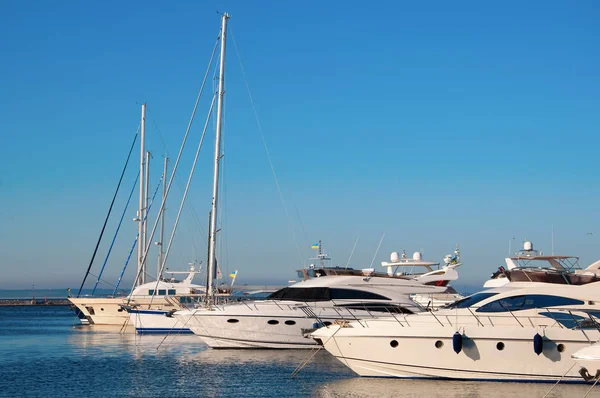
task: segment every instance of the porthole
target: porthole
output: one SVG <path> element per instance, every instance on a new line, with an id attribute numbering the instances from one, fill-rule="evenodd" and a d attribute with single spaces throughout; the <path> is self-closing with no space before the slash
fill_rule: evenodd
<path id="1" fill-rule="evenodd" d="M 443 346 L 443 342 L 440 340 L 439 340 L 435 342 L 435 347 L 439 349 L 441 349 Z"/>
<path id="2" fill-rule="evenodd" d="M 125 311 L 122 309 L 124 308 L 120 308 L 116 311 L 121 312 Z"/>
<path id="3" fill-rule="evenodd" d="M 500 351 L 501 351 L 505 348 L 505 344 L 503 342 L 499 342 L 496 344 L 496 348 Z"/>
<path id="4" fill-rule="evenodd" d="M 399 343 L 395 340 L 393 340 L 390 342 L 390 346 L 393 348 L 396 348 L 397 347 Z"/>
<path id="5" fill-rule="evenodd" d="M 240 321 L 237 319 L 228 319 L 227 322 L 230 323 L 237 323 Z"/>
<path id="6" fill-rule="evenodd" d="M 101 311 L 104 311 L 104 308 L 101 308 Z"/>
<path id="7" fill-rule="evenodd" d="M 271 325 L 275 325 L 279 324 L 279 321 L 275 320 L 269 320 L 267 323 Z"/>
<path id="8" fill-rule="evenodd" d="M 563 344 L 558 344 L 557 346 L 557 350 L 562 353 L 563 352 L 565 351 L 565 345 Z"/>
<path id="9" fill-rule="evenodd" d="M 328 321 L 326 321 L 322 323 L 326 326 L 330 326 L 332 323 Z"/>
<path id="10" fill-rule="evenodd" d="M 284 323 L 287 325 L 295 325 L 296 323 L 295 321 L 291 320 L 286 320 Z"/>

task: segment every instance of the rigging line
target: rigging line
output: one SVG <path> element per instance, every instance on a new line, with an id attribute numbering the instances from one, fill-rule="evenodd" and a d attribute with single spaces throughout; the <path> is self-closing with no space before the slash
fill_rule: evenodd
<path id="1" fill-rule="evenodd" d="M 157 131 L 159 139 L 161 142 L 166 157 L 169 157 L 169 152 L 168 148 L 164 139 L 164 136 L 154 119 L 152 122 Z M 193 218 L 200 230 L 204 236 L 204 232 L 202 228 L 200 223 L 199 218 L 195 209 L 193 206 L 187 207 L 191 210 Z M 181 192 L 183 192 L 183 187 L 180 181 L 176 175 L 175 179 Z"/>
<path id="2" fill-rule="evenodd" d="M 135 181 L 131 190 L 125 207 L 123 211 L 115 233 L 102 266 L 91 294 L 94 295 L 99 282 L 100 282 L 103 273 L 106 265 L 111 253 L 115 242 L 121 227 L 124 217 L 129 206 L 132 196 L 137 184 L 139 177 L 139 173 L 136 177 Z"/>
<path id="3" fill-rule="evenodd" d="M 92 266 L 100 244 L 108 221 L 120 187 L 128 164 L 136 141 L 139 133 L 139 125 L 131 145 L 127 158 L 120 177 L 115 191 L 107 214 L 99 237 L 96 244 L 94 251 L 89 264 L 87 270 L 77 294 L 77 298 L 79 298 L 84 285 Z"/>
<path id="4" fill-rule="evenodd" d="M 158 133 L 158 136 L 160 140 L 166 155 L 166 157 L 170 157 L 169 154 L 168 148 L 164 139 L 164 136 L 154 119 L 152 122 Z M 196 223 L 199 229 L 204 238 L 205 234 L 200 222 L 196 211 L 193 206 L 188 206 L 192 213 L 192 217 Z M 175 180 L 181 192 L 183 192 L 183 185 L 176 175 Z"/>
<path id="5" fill-rule="evenodd" d="M 295 230 L 290 220 L 289 212 L 288 211 L 274 167 L 264 136 L 255 105 L 251 93 L 244 68 L 241 60 L 233 31 L 231 28 L 231 34 L 235 49 L 242 73 L 243 78 L 254 114 L 264 149 L 266 153 L 267 157 L 280 199 L 290 226 L 296 248 L 300 257 L 300 261 L 304 262 L 304 257 L 300 248 L 297 242 Z"/>
<path id="6" fill-rule="evenodd" d="M 377 248 L 373 258 L 372 260 L 369 268 L 372 268 L 374 262 L 381 245 L 385 236 L 385 234 L 384 232 L 380 240 Z"/>
<path id="7" fill-rule="evenodd" d="M 303 236 L 304 242 L 302 243 L 306 246 L 304 247 L 309 247 L 309 243 L 305 230 L 304 225 L 300 216 L 299 211 L 294 202 L 293 205 L 295 209 L 296 215 L 300 224 L 301 229 Z"/>
<path id="8" fill-rule="evenodd" d="M 211 104 L 205 123 L 201 138 L 199 142 L 193 163 L 190 171 L 185 189 L 174 224 L 167 248 L 163 256 L 159 274 L 161 276 L 169 255 L 172 244 L 178 225 L 180 218 L 187 196 L 199 155 L 202 147 L 206 132 L 207 131 L 213 108 L 216 97 L 216 93 L 215 93 L 211 102 Z M 152 302 L 158 289 L 160 280 L 157 277 L 156 286 L 150 300 L 149 306 L 152 305 Z"/>
<path id="9" fill-rule="evenodd" d="M 131 248 L 125 264 L 121 273 L 119 277 L 113 293 L 113 295 L 116 293 L 129 262 L 133 251 L 138 241 L 139 237 L 139 232 L 138 232 Z M 156 187 L 147 209 L 146 213 L 142 222 L 142 226 L 146 223 L 148 215 L 160 186 L 160 181 Z M 164 202 L 163 205 L 164 207 Z M 138 276 L 139 278 L 139 273 Z"/>
<path id="10" fill-rule="evenodd" d="M 221 38 L 221 32 L 219 29 L 219 33 L 213 49 L 205 75 L 190 118 L 176 161 L 174 165 L 164 197 L 161 204 L 157 219 L 156 219 L 151 232 L 149 240 L 150 242 L 152 240 L 157 228 L 160 217 L 164 208 L 165 202 L 171 188 L 172 183 L 178 167 L 182 153 L 194 120 L 195 115 L 206 81 L 208 75 L 210 71 L 212 63 L 219 41 Z M 145 263 L 150 247 L 148 247 L 144 252 L 141 260 L 141 264 Z M 134 287 L 140 277 L 141 268 L 138 271 L 134 280 Z"/>
<path id="11" fill-rule="evenodd" d="M 100 281 L 103 285 L 111 288 L 115 286 L 110 282 L 104 279 L 100 279 Z M 90 276 L 96 277 L 98 276 L 91 272 L 90 271 Z"/>
<path id="12" fill-rule="evenodd" d="M 360 237 L 358 236 L 355 242 L 354 246 L 352 250 L 349 258 L 346 264 L 345 269 L 347 269 L 353 256 L 353 254 L 354 252 Z"/>

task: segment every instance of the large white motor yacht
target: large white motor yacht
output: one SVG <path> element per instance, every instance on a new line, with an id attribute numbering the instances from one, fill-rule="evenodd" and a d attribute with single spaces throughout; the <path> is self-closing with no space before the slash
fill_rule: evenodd
<path id="1" fill-rule="evenodd" d="M 412 378 L 437 378 L 555 382 L 560 377 L 567 381 L 581 381 L 571 355 L 578 350 L 588 346 L 600 338 L 598 319 L 600 315 L 600 282 L 582 285 L 552 284 L 524 282 L 512 282 L 510 286 L 491 289 L 472 295 L 437 311 L 392 317 L 348 322 L 320 328 L 311 335 L 340 361 L 361 376 Z"/>
<path id="2" fill-rule="evenodd" d="M 458 274 L 455 268 L 461 264 L 457 261 L 433 272 L 417 276 L 377 273 L 372 269 L 356 270 L 340 268 L 321 268 L 308 271 L 312 277 L 277 291 L 264 300 L 221 305 L 175 312 L 173 316 L 203 339 L 212 348 L 312 348 L 315 344 L 314 340 L 306 338 L 306 334 L 321 325 L 328 325 L 338 320 L 360 319 L 377 316 L 395 316 L 423 311 L 425 309 L 410 298 L 411 293 L 425 295 L 444 292 L 449 281 L 457 279 Z"/>

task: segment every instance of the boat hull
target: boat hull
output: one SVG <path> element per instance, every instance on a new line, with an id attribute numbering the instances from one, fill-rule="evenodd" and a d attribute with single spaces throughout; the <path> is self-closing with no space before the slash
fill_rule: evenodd
<path id="1" fill-rule="evenodd" d="M 600 337 L 598 330 L 576 331 L 564 328 L 545 329 L 544 333 L 543 348 L 539 356 L 534 350 L 533 336 L 540 331 L 532 327 L 461 327 L 462 347 L 457 354 L 454 349 L 453 336 L 457 329 L 450 327 L 410 328 L 362 328 L 358 334 L 355 329 L 331 326 L 313 334 L 329 352 L 359 375 L 372 377 L 423 378 L 441 378 L 475 380 L 554 382 L 564 376 L 563 381 L 582 382 L 579 370 L 571 358 L 572 353 L 589 345 Z"/>
<path id="2" fill-rule="evenodd" d="M 139 334 L 192 334 L 193 332 L 180 320 L 174 317 L 170 316 L 171 312 L 169 311 L 151 310 L 138 310 L 134 309 L 129 311 L 129 323 L 135 326 L 136 332 Z"/>
<path id="3" fill-rule="evenodd" d="M 69 298 L 69 301 L 76 307 L 75 311 L 83 324 L 86 319 L 88 324 L 94 325 L 102 325 L 125 326 L 129 324 L 129 315 L 123 306 L 128 305 L 134 305 L 138 307 L 147 306 L 168 311 L 172 309 L 179 309 L 179 306 L 175 306 L 173 302 L 167 300 L 163 297 L 156 297 L 153 299 L 150 297 L 143 297 L 130 300 L 129 303 L 127 298 Z"/>

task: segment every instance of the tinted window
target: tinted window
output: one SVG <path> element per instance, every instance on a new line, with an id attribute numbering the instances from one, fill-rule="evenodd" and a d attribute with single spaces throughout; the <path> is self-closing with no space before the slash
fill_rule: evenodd
<path id="1" fill-rule="evenodd" d="M 330 296 L 332 300 L 341 299 L 364 300 L 390 300 L 390 299 L 381 295 L 370 292 L 363 291 L 359 290 L 350 289 L 334 288 L 330 288 Z"/>
<path id="2" fill-rule="evenodd" d="M 515 311 L 536 308 L 542 308 L 572 305 L 581 305 L 585 303 L 583 301 L 559 296 L 541 295 L 528 295 L 522 296 L 509 297 L 486 304 L 477 310 L 479 312 L 492 312 Z"/>
<path id="3" fill-rule="evenodd" d="M 158 290 L 158 295 L 162 295 L 162 296 L 166 295 L 166 290 L 162 289 Z"/>
<path id="4" fill-rule="evenodd" d="M 352 289 L 330 288 L 325 287 L 311 288 L 290 288 L 288 287 L 280 290 L 270 295 L 267 299 L 301 301 L 323 301 L 347 299 L 354 300 L 391 300 L 388 298 L 374 293 Z"/>
<path id="5" fill-rule="evenodd" d="M 151 289 L 148 291 L 148 295 L 152 296 L 153 294 L 154 296 L 154 289 Z"/>
<path id="6" fill-rule="evenodd" d="M 329 301 L 329 288 L 319 287 L 321 288 L 291 288 L 283 288 L 267 297 L 267 299 L 281 300 L 304 301 Z"/>
<path id="7" fill-rule="evenodd" d="M 476 310 L 478 312 L 494 312 L 515 311 L 522 310 L 525 303 L 525 296 L 516 296 L 514 297 L 509 297 L 497 300 L 487 304 Z"/>
<path id="8" fill-rule="evenodd" d="M 387 304 L 381 303 L 367 303 L 363 304 L 347 304 L 335 305 L 338 307 L 350 309 L 355 310 L 363 310 L 371 312 L 378 312 L 400 314 L 410 314 L 414 312 L 409 309 L 398 305 Z"/>
<path id="9" fill-rule="evenodd" d="M 477 293 L 457 301 L 446 306 L 443 308 L 463 308 L 470 307 L 479 302 L 495 295 L 499 293 L 484 292 L 480 293 Z"/>
<path id="10" fill-rule="evenodd" d="M 168 291 L 168 295 L 176 295 L 176 289 L 169 289 Z"/>

